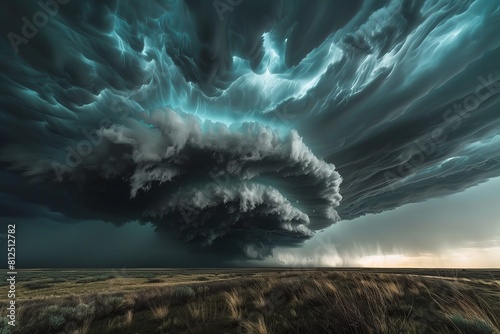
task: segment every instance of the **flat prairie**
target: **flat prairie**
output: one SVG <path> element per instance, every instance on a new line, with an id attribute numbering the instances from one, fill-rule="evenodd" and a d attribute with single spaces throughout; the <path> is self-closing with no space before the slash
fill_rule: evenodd
<path id="1" fill-rule="evenodd" d="M 0 296 L 1 312 L 0 333 L 74 333 L 271 333 L 462 333 L 467 334 L 500 333 L 500 269 L 397 269 L 353 268 L 269 268 L 183 269 L 46 269 L 18 270 L 16 280 L 16 326 L 8 325 L 8 313 L 7 281 L 2 282 L 4 292 Z"/>

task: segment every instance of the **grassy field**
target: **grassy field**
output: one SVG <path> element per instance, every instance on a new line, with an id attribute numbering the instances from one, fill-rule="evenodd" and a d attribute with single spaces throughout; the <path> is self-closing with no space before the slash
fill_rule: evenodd
<path id="1" fill-rule="evenodd" d="M 3 283 L 4 292 L 0 296 L 1 312 L 0 333 L 187 333 L 433 333 L 500 333 L 500 270 L 354 269 L 225 269 L 57 270 L 18 270 L 16 289 L 17 320 L 15 328 L 7 325 L 7 286 Z"/>

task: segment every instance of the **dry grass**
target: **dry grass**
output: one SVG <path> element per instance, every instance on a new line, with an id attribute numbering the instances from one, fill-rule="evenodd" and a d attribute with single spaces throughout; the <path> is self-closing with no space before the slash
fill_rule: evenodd
<path id="1" fill-rule="evenodd" d="M 245 329 L 245 333 L 252 334 L 266 334 L 271 333 L 268 329 L 264 318 L 262 315 L 258 315 L 255 320 L 246 320 L 242 322 L 241 326 Z"/>
<path id="2" fill-rule="evenodd" d="M 237 321 L 241 319 L 242 314 L 242 310 L 241 307 L 243 303 L 243 300 L 241 295 L 239 291 L 232 289 L 231 291 L 227 292 L 224 293 L 230 318 Z"/>
<path id="3" fill-rule="evenodd" d="M 108 321 L 108 326 L 107 324 L 108 331 L 117 330 L 122 331 L 127 328 L 132 324 L 133 318 L 133 312 L 132 310 L 128 310 L 123 316 L 118 316 L 113 318 Z"/>
<path id="4" fill-rule="evenodd" d="M 133 310 L 128 310 L 125 315 L 124 320 L 124 326 L 128 327 L 132 323 L 133 317 Z"/>
<path id="5" fill-rule="evenodd" d="M 241 332 L 252 333 L 360 333 L 364 334 L 393 333 L 479 333 L 500 334 L 500 289 L 497 278 L 476 280 L 470 279 L 429 277 L 413 275 L 396 275 L 388 273 L 344 272 L 306 270 L 302 271 L 264 272 L 258 275 L 238 276 L 231 279 L 187 284 L 156 286 L 152 283 L 145 284 L 144 289 L 103 294 L 96 293 L 62 298 L 48 297 L 23 301 L 18 314 L 19 324 L 11 334 L 66 333 L 80 334 L 109 333 L 209 333 Z M 0 316 L 5 317 L 5 303 L 0 305 Z"/>
<path id="6" fill-rule="evenodd" d="M 152 302 L 149 304 L 149 308 L 153 315 L 154 319 L 156 319 L 160 320 L 165 319 L 168 314 L 169 314 L 170 308 L 169 304 L 168 302 L 164 302 L 156 303 Z"/>
<path id="7" fill-rule="evenodd" d="M 458 332 L 473 333 L 499 333 L 500 321 L 498 310 L 492 310 L 488 303 L 469 286 L 465 284 L 456 284 L 453 289 L 449 288 L 440 293 L 428 292 L 439 310 L 445 314 L 450 323 Z"/>
<path id="8" fill-rule="evenodd" d="M 254 296 L 254 304 L 257 309 L 262 309 L 266 307 L 268 303 L 267 299 L 264 296 L 261 291 L 257 291 L 256 296 Z"/>
<path id="9" fill-rule="evenodd" d="M 200 321 L 205 322 L 208 318 L 209 314 L 209 310 L 207 306 L 207 304 L 200 300 L 193 302 L 191 302 L 187 307 L 187 308 L 192 318 L 197 320 Z"/>

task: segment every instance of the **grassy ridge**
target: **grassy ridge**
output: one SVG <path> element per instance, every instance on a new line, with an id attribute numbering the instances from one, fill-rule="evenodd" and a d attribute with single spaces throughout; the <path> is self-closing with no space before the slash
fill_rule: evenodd
<path id="1" fill-rule="evenodd" d="M 500 333 L 500 283 L 492 277 L 468 278 L 381 273 L 366 271 L 331 271 L 327 270 L 253 271 L 152 271 L 128 271 L 126 276 L 108 272 L 70 272 L 66 275 L 60 273 L 39 272 L 19 285 L 20 295 L 17 325 L 14 330 L 4 323 L 0 325 L 0 333 L 255 333 L 478 333 Z M 1 306 L 3 315 L 7 304 L 4 299 Z"/>

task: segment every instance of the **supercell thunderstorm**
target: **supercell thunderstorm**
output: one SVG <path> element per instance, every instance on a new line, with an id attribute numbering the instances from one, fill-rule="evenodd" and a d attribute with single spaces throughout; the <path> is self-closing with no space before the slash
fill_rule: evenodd
<path id="1" fill-rule="evenodd" d="M 40 215 L 109 221 L 119 225 L 132 221 L 154 224 L 159 233 L 169 234 L 194 244 L 257 258 L 268 257 L 276 245 L 296 245 L 341 219 L 349 219 L 464 190 L 500 174 L 500 2 L 487 0 L 302 1 L 298 0 L 178 1 L 61 0 L 10 4 L 18 15 L 2 12 L 0 125 L 1 207 L 4 217 Z"/>

